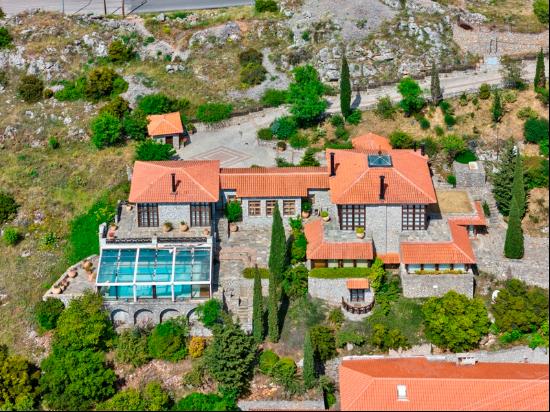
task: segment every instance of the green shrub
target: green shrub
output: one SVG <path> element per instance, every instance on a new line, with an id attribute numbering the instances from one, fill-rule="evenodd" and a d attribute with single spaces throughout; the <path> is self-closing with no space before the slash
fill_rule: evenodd
<path id="1" fill-rule="evenodd" d="M 408 149 L 413 148 L 415 140 L 408 134 L 402 131 L 398 130 L 391 133 L 389 139 L 391 145 L 393 149 Z"/>
<path id="2" fill-rule="evenodd" d="M 126 91 L 129 85 L 112 69 L 108 67 L 98 67 L 89 71 L 86 83 L 85 90 L 85 94 L 87 98 L 94 102 L 98 101 L 105 98 L 113 97 Z"/>
<path id="3" fill-rule="evenodd" d="M 333 330 L 328 327 L 320 325 L 310 328 L 310 333 L 312 344 L 314 351 L 315 355 L 320 361 L 325 362 L 336 356 L 336 343 L 334 334 Z"/>
<path id="4" fill-rule="evenodd" d="M 419 124 L 422 130 L 426 130 L 430 128 L 431 126 L 431 125 L 428 119 L 424 117 L 421 117 L 419 120 Z"/>
<path id="5" fill-rule="evenodd" d="M 308 148 L 304 153 L 304 154 L 299 163 L 299 166 L 316 166 L 314 167 L 321 165 L 315 156 L 317 150 L 313 148 Z"/>
<path id="6" fill-rule="evenodd" d="M 11 46 L 12 44 L 13 38 L 6 27 L 2 26 L 0 26 L 0 49 L 7 48 Z"/>
<path id="7" fill-rule="evenodd" d="M 457 155 L 455 158 L 456 161 L 463 164 L 467 164 L 470 162 L 475 161 L 477 160 L 477 156 L 470 150 L 465 150 Z"/>
<path id="8" fill-rule="evenodd" d="M 17 244 L 22 239 L 22 235 L 21 234 L 17 228 L 10 227 L 3 229 L 3 239 L 6 245 L 11 246 L 13 246 Z"/>
<path id="9" fill-rule="evenodd" d="M 340 328 L 340 326 L 344 323 L 345 319 L 345 317 L 340 308 L 333 308 L 329 313 L 328 317 L 328 321 L 336 328 Z"/>
<path id="10" fill-rule="evenodd" d="M 465 106 L 467 105 L 469 101 L 468 96 L 464 91 L 460 96 L 459 99 L 459 103 L 461 106 Z"/>
<path id="11" fill-rule="evenodd" d="M 308 147 L 309 143 L 309 139 L 308 139 L 307 135 L 301 133 L 297 133 L 290 137 L 289 142 L 290 146 L 296 149 L 300 149 Z"/>
<path id="12" fill-rule="evenodd" d="M 446 181 L 447 179 L 447 183 L 448 183 L 454 187 L 456 187 L 457 181 L 456 176 L 454 175 L 448 175 Z"/>
<path id="13" fill-rule="evenodd" d="M 437 141 L 433 138 L 431 137 L 427 137 L 423 139 L 422 139 L 420 143 L 424 145 L 425 149 L 425 153 L 430 157 L 434 156 L 438 153 L 439 149 L 439 145 Z"/>
<path id="14" fill-rule="evenodd" d="M 59 148 L 60 147 L 60 143 L 58 139 L 54 136 L 51 136 L 48 141 L 48 145 L 50 149 L 55 150 Z"/>
<path id="15" fill-rule="evenodd" d="M 489 99 L 491 95 L 491 86 L 488 84 L 484 83 L 480 86 L 479 90 L 479 94 L 478 95 L 480 99 L 485 100 Z"/>
<path id="16" fill-rule="evenodd" d="M 261 64 L 249 63 L 241 69 L 240 74 L 240 81 L 244 84 L 250 86 L 258 85 L 262 83 L 266 79 L 266 75 L 267 71 Z"/>
<path id="17" fill-rule="evenodd" d="M 517 113 L 517 117 L 522 120 L 535 119 L 539 117 L 538 113 L 530 107 L 522 107 Z"/>
<path id="18" fill-rule="evenodd" d="M 439 125 L 436 125 L 434 128 L 434 130 L 436 134 L 438 137 L 442 137 L 445 133 L 445 131 L 443 127 Z"/>
<path id="19" fill-rule="evenodd" d="M 56 328 L 58 319 L 65 308 L 63 302 L 58 299 L 52 298 L 47 298 L 49 299 L 39 301 L 35 306 L 33 312 L 34 318 L 41 330 L 51 330 Z"/>
<path id="20" fill-rule="evenodd" d="M 177 153 L 171 144 L 167 144 L 150 139 L 148 139 L 136 145 L 136 154 L 135 156 L 136 160 L 145 161 L 156 161 L 169 160 Z"/>
<path id="21" fill-rule="evenodd" d="M 283 274 L 282 287 L 288 297 L 292 299 L 297 299 L 306 295 L 308 290 L 308 270 L 302 263 L 286 270 Z M 302 232 L 296 239 L 303 239 L 303 246 L 296 246 L 297 241 L 294 242 L 292 246 L 293 254 L 293 262 L 305 261 L 305 246 L 307 242 Z M 300 253 L 297 252 L 298 248 Z"/>
<path id="22" fill-rule="evenodd" d="M 353 145 L 351 141 L 345 142 L 334 142 L 326 141 L 324 147 L 326 149 L 339 149 L 343 150 L 348 149 L 353 149 Z"/>
<path id="23" fill-rule="evenodd" d="M 503 333 L 499 338 L 499 340 L 503 343 L 507 343 L 505 344 L 511 343 L 520 339 L 524 336 L 522 332 L 516 329 Z"/>
<path id="24" fill-rule="evenodd" d="M 132 329 L 128 330 L 124 330 L 116 339 L 115 344 L 115 358 L 117 362 L 131 365 L 137 368 L 149 362 L 151 358 L 148 351 L 147 336 L 144 332 L 138 329 Z"/>
<path id="25" fill-rule="evenodd" d="M 376 114 L 383 119 L 393 119 L 396 110 L 389 96 L 377 98 L 377 102 L 375 110 Z"/>
<path id="26" fill-rule="evenodd" d="M 524 138 L 526 142 L 533 143 L 539 143 L 545 139 L 548 140 L 549 128 L 549 124 L 548 120 L 544 118 L 538 119 L 529 119 L 525 122 L 524 127 Z"/>
<path id="27" fill-rule="evenodd" d="M 60 82 L 64 87 L 53 94 L 55 98 L 60 101 L 74 101 L 84 99 L 86 95 L 86 77 L 79 77 L 72 81 L 64 80 Z"/>
<path id="28" fill-rule="evenodd" d="M 246 279 L 254 279 L 255 268 L 253 267 L 248 267 L 243 270 L 243 277 Z M 260 277 L 263 279 L 268 279 L 269 277 L 269 270 L 266 268 L 258 268 L 258 269 L 260 273 Z"/>
<path id="29" fill-rule="evenodd" d="M 21 77 L 21 78 L 17 87 L 17 95 L 27 103 L 35 103 L 43 99 L 44 84 L 43 81 L 36 76 L 32 75 L 25 75 Z"/>
<path id="30" fill-rule="evenodd" d="M 417 113 L 421 111 L 425 104 L 425 100 L 422 95 L 422 90 L 417 81 L 409 77 L 404 77 L 399 83 L 397 88 L 398 88 L 399 93 L 403 96 L 399 104 L 402 109 L 407 116 Z"/>
<path id="31" fill-rule="evenodd" d="M 447 126 L 447 127 L 451 128 L 452 127 L 456 124 L 456 119 L 453 115 L 447 114 L 445 114 L 444 117 L 444 121 Z"/>
<path id="32" fill-rule="evenodd" d="M 390 349 L 398 350 L 399 348 L 406 349 L 410 348 L 410 345 L 406 337 L 402 334 L 400 330 L 396 328 L 391 330 L 387 328 L 382 324 L 375 324 L 373 328 L 373 333 L 370 339 L 370 343 L 378 348 L 383 351 L 387 351 Z"/>
<path id="33" fill-rule="evenodd" d="M 6 71 L 2 70 L 0 70 L 0 87 L 4 87 L 5 88 L 8 84 L 8 76 Z"/>
<path id="34" fill-rule="evenodd" d="M 456 158 L 456 156 L 466 150 L 466 144 L 462 138 L 456 135 L 446 135 L 441 137 L 439 142 L 441 146 L 448 156 L 448 159 L 451 161 Z"/>
<path id="35" fill-rule="evenodd" d="M 294 164 L 285 160 L 285 159 L 278 157 L 277 156 L 276 161 L 277 167 L 290 167 L 294 166 Z M 286 142 L 282 141 L 278 141 L 276 145 L 277 149 L 284 151 L 288 148 Z"/>
<path id="36" fill-rule="evenodd" d="M 263 128 L 259 130 L 258 129 L 257 135 L 260 140 L 272 140 L 273 138 L 273 133 L 270 128 Z"/>
<path id="37" fill-rule="evenodd" d="M 138 100 L 138 108 L 146 115 L 161 114 L 178 111 L 179 110 L 188 107 L 189 103 L 187 100 L 183 100 L 182 103 L 175 99 L 169 97 L 162 93 L 157 93 L 144 96 Z"/>
<path id="38" fill-rule="evenodd" d="M 109 113 L 103 113 L 95 117 L 92 121 L 90 126 L 92 133 L 91 141 L 99 149 L 109 146 L 115 145 L 121 142 L 122 138 L 122 124 L 118 118 Z"/>
<path id="39" fill-rule="evenodd" d="M 362 267 L 352 267 L 348 268 L 315 268 L 310 270 L 309 276 L 314 278 L 329 279 L 354 278 L 363 278 L 367 277 L 370 273 L 370 268 Z"/>
<path id="40" fill-rule="evenodd" d="M 139 141 L 143 140 L 147 137 L 148 133 L 147 128 L 148 123 L 146 115 L 141 109 L 137 108 L 132 111 L 124 116 L 122 123 L 124 133 L 130 138 Z"/>
<path id="41" fill-rule="evenodd" d="M 229 118 L 233 110 L 233 106 L 231 104 L 219 103 L 204 103 L 206 104 L 199 105 L 197 109 L 196 116 L 199 121 L 206 123 L 215 123 Z"/>
<path id="42" fill-rule="evenodd" d="M 206 347 L 206 340 L 204 337 L 198 336 L 192 336 L 189 342 L 189 352 L 190 356 L 194 359 L 202 357 L 203 354 Z"/>
<path id="43" fill-rule="evenodd" d="M 339 114 L 335 114 L 330 117 L 330 122 L 332 126 L 336 127 L 340 127 L 344 126 L 344 118 Z"/>
<path id="44" fill-rule="evenodd" d="M 335 130 L 335 135 L 337 139 L 344 140 L 348 140 L 350 136 L 350 134 L 348 130 L 345 127 L 341 126 L 337 126 Z"/>
<path id="45" fill-rule="evenodd" d="M 19 206 L 15 200 L 10 194 L 6 193 L 0 192 L 0 225 L 14 218 L 17 213 Z"/>
<path id="46" fill-rule="evenodd" d="M 544 88 L 539 88 L 536 90 L 537 94 L 537 98 L 540 100 L 543 105 L 548 106 L 549 102 L 549 91 L 548 87 Z"/>
<path id="47" fill-rule="evenodd" d="M 549 21 L 549 1 L 547 0 L 535 0 L 533 3 L 533 11 L 540 23 L 547 25 Z"/>
<path id="48" fill-rule="evenodd" d="M 201 304 L 197 306 L 196 312 L 200 321 L 207 327 L 211 327 L 215 325 L 220 320 L 222 309 L 222 305 L 220 301 L 216 299 L 211 299 L 206 302 Z"/>
<path id="49" fill-rule="evenodd" d="M 297 371 L 297 367 L 293 359 L 285 357 L 286 358 L 280 358 L 279 361 L 274 364 L 271 369 L 271 374 L 276 381 L 280 384 L 286 387 L 290 386 L 295 379 L 295 376 Z"/>
<path id="50" fill-rule="evenodd" d="M 19 355 L 9 355 L 7 346 L 0 344 L 0 410 L 7 411 L 23 411 L 36 410 L 35 402 L 39 394 L 38 381 L 40 377 L 40 370 L 34 365 Z"/>
<path id="51" fill-rule="evenodd" d="M 439 106 L 443 114 L 448 114 L 452 115 L 454 114 L 454 110 L 449 102 L 445 100 L 442 100 L 439 104 Z"/>
<path id="52" fill-rule="evenodd" d="M 549 183 L 549 168 L 548 159 L 540 158 L 524 158 L 524 164 L 526 167 L 525 179 L 525 183 L 529 190 L 534 188 L 541 187 L 548 187 Z"/>
<path id="53" fill-rule="evenodd" d="M 278 118 L 274 120 L 270 127 L 273 134 L 279 139 L 287 140 L 296 133 L 297 127 L 296 121 L 290 116 L 284 116 Z"/>
<path id="54" fill-rule="evenodd" d="M 229 396 L 222 396 L 214 394 L 191 393 L 177 402 L 173 410 L 178 411 L 235 411 L 239 410 L 233 397 Z"/>
<path id="55" fill-rule="evenodd" d="M 503 101 L 506 103 L 514 103 L 517 101 L 518 95 L 517 91 L 515 90 L 507 90 L 503 92 L 502 97 Z"/>
<path id="56" fill-rule="evenodd" d="M 132 59 L 135 54 L 131 46 L 127 46 L 120 40 L 114 40 L 109 44 L 108 49 L 108 57 L 110 61 L 117 63 L 121 63 L 126 62 Z"/>
<path id="57" fill-rule="evenodd" d="M 277 2 L 274 0 L 255 0 L 255 8 L 256 12 L 260 13 L 265 12 L 276 12 L 279 10 Z"/>
<path id="58" fill-rule="evenodd" d="M 278 362 L 280 358 L 277 354 L 270 350 L 263 350 L 259 358 L 259 363 L 258 365 L 261 372 L 267 375 L 271 375 L 272 367 Z"/>
<path id="59" fill-rule="evenodd" d="M 241 221 L 242 219 L 242 207 L 240 202 L 236 200 L 235 200 L 228 202 L 225 207 L 224 213 L 230 223 L 235 222 Z"/>
<path id="60" fill-rule="evenodd" d="M 308 127 L 317 124 L 321 121 L 328 106 L 328 102 L 323 98 L 326 88 L 320 79 L 319 74 L 313 66 L 309 65 L 295 67 L 293 71 L 294 81 L 289 87 L 289 101 L 291 104 L 290 111 L 297 123 L 301 127 Z"/>
<path id="61" fill-rule="evenodd" d="M 337 332 L 336 339 L 336 344 L 338 348 L 343 348 L 346 344 L 351 343 L 354 345 L 359 346 L 363 345 L 366 341 L 365 337 L 355 332 L 351 331 L 344 331 Z"/>
<path id="62" fill-rule="evenodd" d="M 45 89 L 44 90 L 43 95 L 44 99 L 49 99 L 53 97 L 54 95 L 53 89 L 47 88 Z"/>
<path id="63" fill-rule="evenodd" d="M 167 360 L 172 362 L 176 362 L 185 358 L 187 354 L 186 340 L 188 332 L 188 328 L 186 319 L 181 317 L 168 320 L 155 326 L 147 340 L 148 352 L 152 358 Z"/>
<path id="64" fill-rule="evenodd" d="M 131 111 L 130 107 L 129 102 L 120 96 L 116 96 L 104 106 L 100 109 L 99 113 L 109 113 L 118 118 L 121 119 Z"/>
<path id="65" fill-rule="evenodd" d="M 101 411 L 157 411 L 168 410 L 172 402 L 170 396 L 162 387 L 159 382 L 152 381 L 148 383 L 141 392 L 132 388 L 123 390 L 117 393 L 110 399 L 97 405 L 96 410 Z"/>
<path id="66" fill-rule="evenodd" d="M 357 125 L 361 122 L 362 118 L 362 113 L 360 110 L 356 109 L 351 112 L 351 114 L 346 118 L 346 122 L 352 125 Z"/>
<path id="67" fill-rule="evenodd" d="M 250 48 L 241 52 L 238 57 L 239 57 L 239 62 L 242 67 L 244 67 L 250 64 L 262 65 L 263 55 L 261 52 L 255 49 L 251 48 Z"/>
<path id="68" fill-rule="evenodd" d="M 278 107 L 283 104 L 287 103 L 288 97 L 288 91 L 286 90 L 267 89 L 262 96 L 260 101 L 263 106 L 270 107 Z"/>

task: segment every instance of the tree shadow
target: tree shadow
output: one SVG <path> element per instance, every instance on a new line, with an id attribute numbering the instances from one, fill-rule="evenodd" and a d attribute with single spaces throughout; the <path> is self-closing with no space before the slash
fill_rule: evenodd
<path id="1" fill-rule="evenodd" d="M 279 336 L 280 336 L 283 330 L 284 324 L 288 311 L 290 303 L 289 299 L 283 291 L 281 299 L 281 304 L 279 308 L 278 315 Z"/>
<path id="2" fill-rule="evenodd" d="M 361 101 L 362 101 L 360 92 L 358 90 L 356 94 L 356 95 L 352 102 L 351 103 L 351 108 L 353 109 L 357 109 L 360 105 Z"/>

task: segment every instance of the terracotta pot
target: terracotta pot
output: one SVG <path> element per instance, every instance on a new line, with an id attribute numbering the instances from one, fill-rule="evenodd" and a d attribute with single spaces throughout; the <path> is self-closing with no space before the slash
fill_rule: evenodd
<path id="1" fill-rule="evenodd" d="M 301 214 L 302 218 L 308 218 L 310 216 L 310 212 L 304 211 L 302 211 Z"/>
<path id="2" fill-rule="evenodd" d="M 52 293 L 58 295 L 56 294 L 61 294 L 62 291 L 61 288 L 57 287 L 53 287 L 52 289 Z"/>
<path id="3" fill-rule="evenodd" d="M 118 228 L 118 226 L 116 224 L 111 224 L 109 227 L 109 231 L 112 232 L 110 231 L 115 232 Z"/>
<path id="4" fill-rule="evenodd" d="M 210 234 L 210 230 L 209 228 L 205 228 L 203 231 L 203 233 L 205 236 L 209 236 Z"/>
<path id="5" fill-rule="evenodd" d="M 93 263 L 91 261 L 87 260 L 82 264 L 83 269 L 88 272 L 91 272 L 93 269 Z"/>
<path id="6" fill-rule="evenodd" d="M 331 218 L 329 217 L 331 216 L 325 216 L 327 217 L 322 217 L 323 221 L 328 222 L 329 222 Z"/>
<path id="7" fill-rule="evenodd" d="M 167 225 L 163 225 L 163 232 L 166 233 L 171 231 L 172 229 L 173 228 Z"/>
<path id="8" fill-rule="evenodd" d="M 110 230 L 107 235 L 109 239 L 114 239 L 115 237 L 115 231 Z"/>
<path id="9" fill-rule="evenodd" d="M 88 274 L 88 280 L 91 282 L 95 280 L 96 274 L 95 272 L 91 272 L 89 273 Z"/>
<path id="10" fill-rule="evenodd" d="M 183 232 L 187 232 L 189 230 L 189 226 L 186 224 L 180 224 L 180 231 Z"/>
<path id="11" fill-rule="evenodd" d="M 233 232 L 237 232 L 239 228 L 237 224 L 235 223 L 230 223 L 230 231 Z"/>
<path id="12" fill-rule="evenodd" d="M 77 276 L 78 272 L 76 268 L 71 268 L 68 272 L 68 276 L 71 278 L 75 278 Z"/>
<path id="13" fill-rule="evenodd" d="M 356 234 L 357 238 L 362 239 L 364 239 L 366 234 L 364 233 L 366 232 L 361 233 L 357 233 L 356 231 Z"/>
<path id="14" fill-rule="evenodd" d="M 130 211 L 134 208 L 133 207 L 132 205 L 127 205 L 129 204 L 125 205 L 125 206 L 126 211 Z"/>

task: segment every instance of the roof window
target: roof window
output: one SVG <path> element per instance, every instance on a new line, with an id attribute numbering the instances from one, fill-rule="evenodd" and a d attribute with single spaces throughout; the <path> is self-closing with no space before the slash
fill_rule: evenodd
<path id="1" fill-rule="evenodd" d="M 379 153 L 372 155 L 368 155 L 368 163 L 369 167 L 392 167 L 392 160 L 390 155 L 388 154 L 383 154 Z"/>

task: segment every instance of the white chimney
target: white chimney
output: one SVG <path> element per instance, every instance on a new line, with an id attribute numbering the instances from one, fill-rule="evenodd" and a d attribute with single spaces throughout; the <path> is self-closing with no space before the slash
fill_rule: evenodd
<path id="1" fill-rule="evenodd" d="M 407 386 L 405 385 L 397 385 L 397 400 L 400 401 L 408 401 L 407 394 Z"/>

